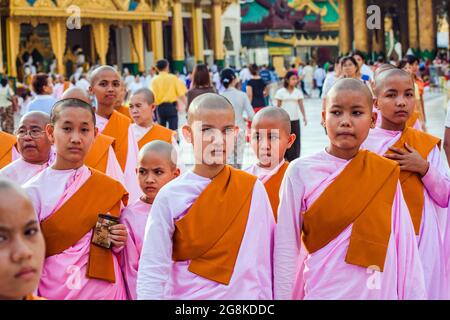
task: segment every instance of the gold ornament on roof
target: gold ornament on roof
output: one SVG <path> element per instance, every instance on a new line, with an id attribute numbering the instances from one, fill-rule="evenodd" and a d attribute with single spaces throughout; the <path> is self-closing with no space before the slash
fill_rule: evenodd
<path id="1" fill-rule="evenodd" d="M 326 16 L 328 12 L 326 7 L 321 8 L 317 5 L 311 0 L 295 0 L 289 5 L 299 11 L 301 11 L 305 10 L 308 15 L 312 12 L 322 17 Z"/>

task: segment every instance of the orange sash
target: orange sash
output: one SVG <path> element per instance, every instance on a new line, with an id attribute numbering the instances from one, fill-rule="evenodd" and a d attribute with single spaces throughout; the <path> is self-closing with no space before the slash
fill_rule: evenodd
<path id="1" fill-rule="evenodd" d="M 319 197 L 304 214 L 303 229 L 303 241 L 309 253 L 313 253 L 324 247 L 342 233 L 349 225 L 353 224 L 349 245 L 345 261 L 350 264 L 368 268 L 377 266 L 378 270 L 383 271 L 391 230 L 391 224 L 392 206 L 399 178 L 400 169 L 397 163 L 379 156 L 366 150 L 361 150 L 329 187 Z"/>
<path id="2" fill-rule="evenodd" d="M 276 222 L 277 220 L 277 213 L 279 202 L 279 190 L 286 171 L 288 167 L 289 163 L 289 162 L 286 161 L 279 169 L 277 173 L 272 176 L 265 184 L 265 188 L 269 197 L 269 198 L 275 219 Z"/>
<path id="3" fill-rule="evenodd" d="M 131 120 L 132 123 L 133 121 L 133 120 L 130 114 L 130 110 L 129 107 L 123 105 L 116 109 L 116 111 L 117 111 Z"/>
<path id="4" fill-rule="evenodd" d="M 105 175 L 94 169 L 90 169 L 92 173 L 91 177 L 87 180 L 75 194 L 58 210 L 47 219 L 41 222 L 41 227 L 46 243 L 46 256 L 52 256 L 60 253 L 77 243 L 85 235 L 95 227 L 99 214 L 104 214 L 108 213 L 119 218 L 121 203 L 124 202 L 126 206 L 127 193 L 123 186 L 117 181 Z M 115 282 L 115 276 L 112 253 L 111 250 L 107 249 L 91 244 L 90 246 L 89 259 L 87 271 L 87 277 L 92 278 L 99 279 L 111 282 Z"/>
<path id="5" fill-rule="evenodd" d="M 414 126 L 416 122 L 419 118 L 419 113 L 416 111 L 413 112 L 413 113 L 407 121 L 406 124 L 407 127 L 414 127 Z"/>
<path id="6" fill-rule="evenodd" d="M 234 268 L 246 227 L 250 208 L 254 185 L 257 178 L 249 174 L 226 165 L 223 170 L 217 175 L 196 200 L 185 216 L 175 223 L 175 231 L 173 237 L 173 261 L 180 261 L 191 260 L 188 270 L 193 273 L 216 282 L 228 285 L 232 276 Z"/>
<path id="7" fill-rule="evenodd" d="M 152 141 L 156 140 L 160 140 L 170 143 L 168 144 L 172 144 L 172 138 L 174 134 L 174 131 L 155 123 L 151 129 L 139 140 L 138 145 L 139 149 L 140 149 L 146 144 Z"/>
<path id="8" fill-rule="evenodd" d="M 128 131 L 130 124 L 130 120 L 118 112 L 114 110 L 103 132 L 102 133 L 111 137 L 115 139 L 115 146 L 114 150 L 118 161 L 123 171 L 125 171 L 126 164 L 128 151 Z"/>
<path id="9" fill-rule="evenodd" d="M 401 171 L 400 178 L 404 198 L 410 212 L 416 235 L 419 235 L 424 203 L 424 195 L 423 184 L 420 176 L 415 173 L 407 171 Z M 407 144 L 419 152 L 423 159 L 427 159 L 428 155 L 437 144 L 440 148 L 441 139 L 409 127 L 406 127 L 398 141 L 392 146 L 403 150 L 406 142 Z M 390 150 L 388 153 L 392 153 Z"/>
<path id="10" fill-rule="evenodd" d="M 107 166 L 108 160 L 108 155 L 110 146 L 114 146 L 114 138 L 112 138 L 103 134 L 98 134 L 94 141 L 94 142 L 90 150 L 85 159 L 85 165 L 93 168 L 103 173 L 106 173 Z"/>
<path id="11" fill-rule="evenodd" d="M 42 297 L 37 296 L 30 294 L 26 295 L 26 296 L 24 300 L 48 300 Z"/>
<path id="12" fill-rule="evenodd" d="M 2 131 L 0 131 L 0 169 L 6 166 L 12 162 L 12 149 L 16 143 L 17 141 L 15 136 L 9 134 Z"/>

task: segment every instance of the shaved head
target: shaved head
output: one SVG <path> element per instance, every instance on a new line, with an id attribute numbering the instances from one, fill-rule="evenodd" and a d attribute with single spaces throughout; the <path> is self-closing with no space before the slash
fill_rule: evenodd
<path id="1" fill-rule="evenodd" d="M 375 71 L 374 74 L 374 79 L 375 79 L 382 73 L 388 70 L 390 70 L 397 69 L 394 65 L 385 63 L 385 64 L 380 65 Z"/>
<path id="2" fill-rule="evenodd" d="M 32 111 L 27 113 L 23 116 L 22 117 L 20 121 L 19 127 L 27 120 L 36 120 L 41 124 L 44 129 L 46 125 L 50 123 L 50 117 L 47 113 L 40 111 Z"/>
<path id="3" fill-rule="evenodd" d="M 361 94 L 363 99 L 365 99 L 370 107 L 370 110 L 372 110 L 373 102 L 373 96 L 368 87 L 361 80 L 349 78 L 345 78 L 337 81 L 332 87 L 327 95 L 326 99 L 328 104 L 330 98 L 340 94 L 345 91 L 350 91 L 357 92 Z"/>
<path id="4" fill-rule="evenodd" d="M 414 86 L 413 79 L 411 75 L 407 72 L 403 70 L 396 68 L 392 69 L 388 69 L 383 72 L 379 73 L 375 79 L 374 91 L 377 96 L 379 95 L 385 84 L 387 80 L 392 78 L 393 77 L 402 77 L 409 80 L 411 82 L 412 86 Z"/>
<path id="5" fill-rule="evenodd" d="M 132 94 L 131 97 L 139 95 L 141 95 L 144 99 L 149 105 L 154 103 L 154 101 L 155 101 L 153 92 L 147 88 L 142 88 L 140 89 L 139 89 Z"/>
<path id="6" fill-rule="evenodd" d="M 3 178 L 0 177 L 0 212 L 2 212 L 2 204 L 7 204 L 8 200 L 10 200 L 11 193 L 15 195 L 15 199 L 20 199 L 32 206 L 30 199 L 24 190 L 18 185 L 12 181 L 7 179 Z"/>
<path id="7" fill-rule="evenodd" d="M 117 75 L 117 76 L 120 80 L 122 83 L 120 75 L 117 71 L 116 69 L 115 69 L 111 66 L 107 65 L 103 65 L 95 69 L 91 74 L 89 78 L 90 85 L 93 86 L 95 86 L 94 85 L 98 79 L 99 75 L 100 75 L 103 73 L 113 73 Z"/>
<path id="8" fill-rule="evenodd" d="M 77 99 L 85 102 L 90 105 L 91 105 L 91 100 L 89 95 L 88 92 L 80 88 L 76 87 L 72 87 L 65 91 L 61 98 L 61 100 L 66 99 Z"/>
<path id="9" fill-rule="evenodd" d="M 234 109 L 232 105 L 229 100 L 222 96 L 218 94 L 212 93 L 205 93 L 195 98 L 191 103 L 189 107 L 188 114 L 188 124 L 191 125 L 198 117 L 201 112 L 205 110 L 212 110 L 210 111 L 219 110 L 228 110 L 234 114 Z"/>
<path id="10" fill-rule="evenodd" d="M 155 153 L 161 156 L 161 158 L 168 162 L 171 168 L 175 169 L 177 165 L 177 153 L 173 145 L 161 140 L 154 140 L 144 145 L 140 150 L 138 159 L 140 163 L 146 155 L 150 153 Z"/>
<path id="11" fill-rule="evenodd" d="M 291 124 L 289 115 L 284 109 L 277 107 L 266 107 L 257 112 L 252 122 L 252 127 L 255 127 L 261 120 L 269 118 L 269 119 L 273 119 L 279 123 L 279 129 L 284 131 L 288 136 L 291 132 Z"/>

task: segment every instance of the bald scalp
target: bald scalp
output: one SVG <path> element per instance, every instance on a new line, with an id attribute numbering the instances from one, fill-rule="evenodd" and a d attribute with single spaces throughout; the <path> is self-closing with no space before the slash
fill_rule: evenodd
<path id="1" fill-rule="evenodd" d="M 31 111 L 22 116 L 21 120 L 20 121 L 19 127 L 22 126 L 23 122 L 27 120 L 31 119 L 39 121 L 42 125 L 44 127 L 48 124 L 50 123 L 50 117 L 47 113 L 40 111 Z"/>
<path id="2" fill-rule="evenodd" d="M 173 145 L 161 140 L 154 140 L 144 145 L 141 149 L 138 156 L 138 161 L 141 162 L 144 157 L 150 153 L 155 153 L 159 155 L 165 161 L 169 164 L 172 169 L 176 169 L 177 165 L 177 153 Z"/>
<path id="3" fill-rule="evenodd" d="M 376 96 L 378 96 L 384 88 L 387 79 L 389 79 L 393 77 L 401 77 L 407 79 L 411 82 L 412 87 L 414 87 L 413 79 L 411 75 L 407 72 L 403 70 L 396 68 L 392 69 L 390 69 L 380 73 L 378 75 L 374 80 L 375 81 L 374 88 L 374 92 Z"/>
<path id="4" fill-rule="evenodd" d="M 90 105 L 91 105 L 91 100 L 89 95 L 88 92 L 80 88 L 76 87 L 71 87 L 62 94 L 61 100 L 66 99 L 77 99 L 85 102 Z"/>
<path id="5" fill-rule="evenodd" d="M 327 105 L 328 105 L 330 98 L 336 95 L 342 94 L 345 91 L 351 91 L 361 93 L 362 99 L 366 100 L 372 112 L 373 100 L 373 96 L 368 87 L 361 81 L 357 79 L 348 78 L 344 78 L 337 81 L 330 90 L 327 95 L 326 100 Z"/>
<path id="6" fill-rule="evenodd" d="M 115 70 L 112 66 L 106 65 L 102 65 L 104 66 L 101 66 L 92 71 L 91 75 L 90 73 L 89 81 L 91 86 L 94 86 L 95 84 L 98 80 L 99 76 L 103 73 L 114 73 L 119 79 L 122 82 L 120 74 L 118 73 L 116 69 Z"/>
<path id="7" fill-rule="evenodd" d="M 0 209 L 3 202 L 7 203 L 1 198 L 5 197 L 10 198 L 11 194 L 15 195 L 32 206 L 31 200 L 27 194 L 19 185 L 12 181 L 8 179 L 2 178 L 0 176 Z"/>
<path id="8" fill-rule="evenodd" d="M 143 97 L 146 102 L 150 105 L 154 103 L 154 101 L 155 101 L 153 92 L 147 88 L 140 88 L 131 95 L 131 97 L 139 95 Z"/>
<path id="9" fill-rule="evenodd" d="M 284 109 L 276 107 L 266 107 L 257 112 L 252 121 L 252 127 L 256 126 L 261 120 L 266 119 L 272 119 L 276 120 L 279 125 L 279 129 L 284 131 L 288 136 L 291 132 L 291 123 L 289 115 Z"/>
<path id="10" fill-rule="evenodd" d="M 197 97 L 192 101 L 188 111 L 188 124 L 191 125 L 195 120 L 198 116 L 201 111 L 206 110 L 212 110 L 210 111 L 219 110 L 228 110 L 233 113 L 233 116 L 235 116 L 234 109 L 232 105 L 229 100 L 222 96 L 218 94 L 214 93 L 206 93 Z"/>

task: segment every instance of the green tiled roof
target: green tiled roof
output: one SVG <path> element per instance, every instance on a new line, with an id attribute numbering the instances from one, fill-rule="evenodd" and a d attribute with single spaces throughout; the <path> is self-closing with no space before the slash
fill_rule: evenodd
<path id="1" fill-rule="evenodd" d="M 244 17 L 243 15 L 241 21 L 243 24 L 250 23 L 260 23 L 263 19 L 269 15 L 269 11 L 264 7 L 258 3 L 257 2 L 254 2 L 250 3 L 242 4 L 243 8 L 248 8 L 247 14 Z M 275 0 L 271 0 L 272 3 Z"/>

